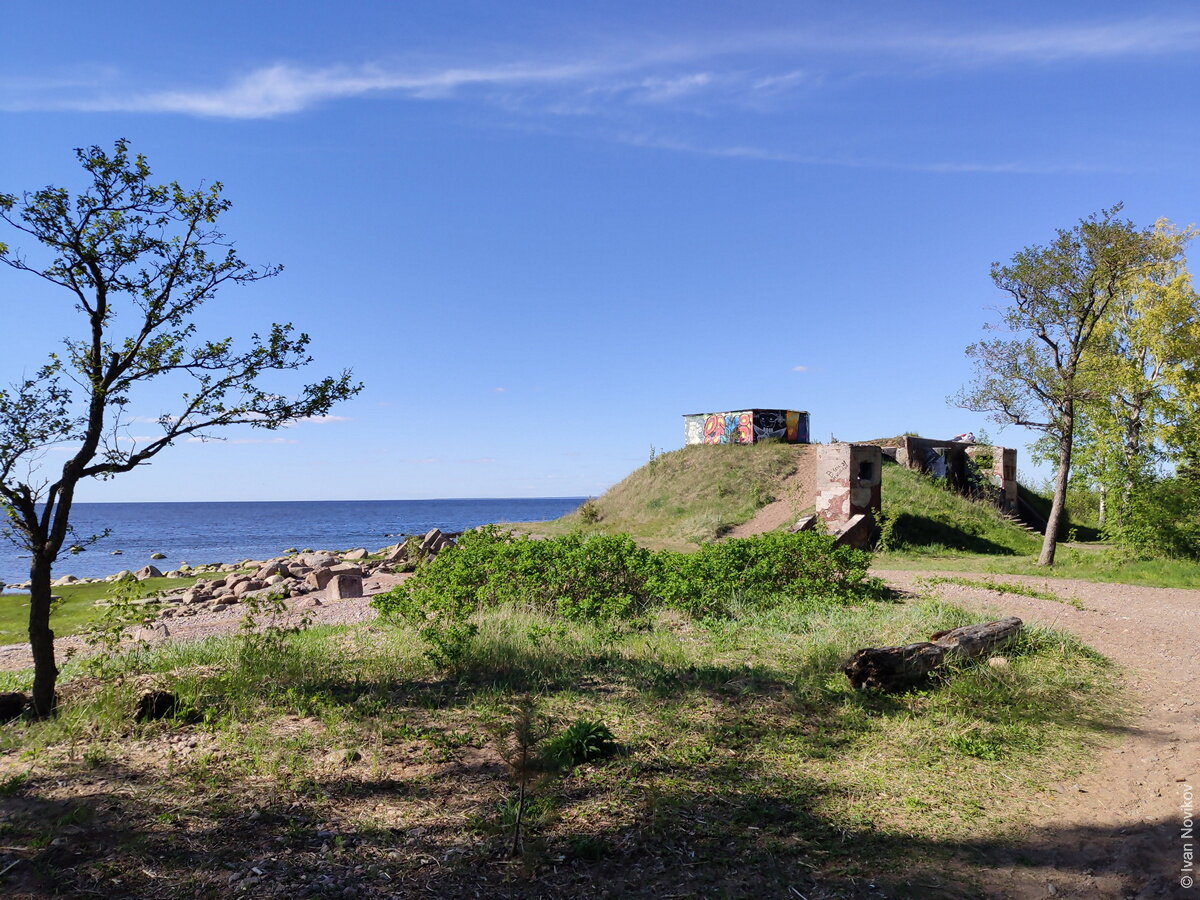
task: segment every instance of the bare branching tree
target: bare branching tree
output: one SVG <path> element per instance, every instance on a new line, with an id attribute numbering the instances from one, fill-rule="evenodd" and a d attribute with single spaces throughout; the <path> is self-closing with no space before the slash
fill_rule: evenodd
<path id="1" fill-rule="evenodd" d="M 64 289 L 80 318 L 80 330 L 33 375 L 0 390 L 0 501 L 8 520 L 8 535 L 31 553 L 29 634 L 35 663 L 33 711 L 39 717 L 53 712 L 57 671 L 50 619 L 52 568 L 71 531 L 71 510 L 78 482 L 89 478 L 108 479 L 144 464 L 184 436 L 206 437 L 232 424 L 274 429 L 307 416 L 320 415 L 360 390 L 348 371 L 304 386 L 294 397 L 272 393 L 259 383 L 266 373 L 297 369 L 309 364 L 308 336 L 280 323 L 238 347 L 231 338 L 208 340 L 198 337 L 193 314 L 225 284 L 246 284 L 276 275 L 280 267 L 255 268 L 242 261 L 215 223 L 230 206 L 219 183 L 186 192 L 178 183 L 155 185 L 144 156 L 131 156 L 126 140 L 118 140 L 111 154 L 96 146 L 75 152 L 92 183 L 76 196 L 52 186 L 20 196 L 0 194 L 0 220 L 35 241 L 39 262 L 0 242 L 0 262 Z M 131 418 L 127 410 L 141 387 L 158 380 L 179 384 L 178 407 L 158 418 L 161 434 L 139 445 L 125 437 Z M 47 465 L 47 451 L 55 446 L 70 453 L 59 471 Z"/>

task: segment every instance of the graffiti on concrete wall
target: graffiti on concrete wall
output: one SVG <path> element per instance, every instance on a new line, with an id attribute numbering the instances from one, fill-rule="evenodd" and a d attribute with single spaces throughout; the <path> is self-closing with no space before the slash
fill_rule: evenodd
<path id="1" fill-rule="evenodd" d="M 786 439 L 788 430 L 787 411 L 781 410 L 754 411 L 753 420 L 754 432 L 756 441 L 770 438 L 779 438 Z"/>
<path id="2" fill-rule="evenodd" d="M 753 443 L 756 439 L 753 423 L 753 413 L 747 412 L 718 413 L 709 415 L 705 420 L 704 427 L 703 444 L 718 444 L 733 443 L 744 444 Z"/>
<path id="3" fill-rule="evenodd" d="M 809 443 L 808 413 L 788 410 L 742 410 L 729 412 L 692 414 L 685 416 L 685 444 L 749 444 L 769 438 L 776 438 L 791 443 Z"/>
<path id="4" fill-rule="evenodd" d="M 768 438 L 778 438 L 790 443 L 808 443 L 808 420 L 806 414 L 792 410 L 755 410 L 753 416 L 755 440 L 762 440 Z"/>

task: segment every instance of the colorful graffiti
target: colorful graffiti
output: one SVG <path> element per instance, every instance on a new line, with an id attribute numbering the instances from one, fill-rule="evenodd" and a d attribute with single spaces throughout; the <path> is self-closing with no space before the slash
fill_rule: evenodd
<path id="1" fill-rule="evenodd" d="M 768 438 L 779 439 L 789 443 L 809 443 L 808 413 L 790 410 L 751 410 L 692 414 L 684 417 L 685 444 L 722 444 L 729 443 L 750 444 Z"/>
<path id="2" fill-rule="evenodd" d="M 751 412 L 740 412 L 742 413 L 712 414 L 707 417 L 704 424 L 704 432 L 702 442 L 706 444 L 716 444 L 733 443 L 746 444 L 755 442 L 755 433 L 753 427 L 753 416 Z"/>

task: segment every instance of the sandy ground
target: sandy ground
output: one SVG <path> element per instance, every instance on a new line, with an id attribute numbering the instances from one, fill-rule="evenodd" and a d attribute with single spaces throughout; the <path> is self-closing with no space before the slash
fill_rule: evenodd
<path id="1" fill-rule="evenodd" d="M 1200 849 L 1200 839 L 1182 839 L 1185 797 L 1192 788 L 1200 796 L 1200 655 L 1200 591 L 1152 588 L 1021 576 L 975 576 L 959 572 L 944 575 L 1029 584 L 1063 597 L 1076 597 L 1086 609 L 1080 610 L 1063 603 L 952 585 L 921 588 L 922 593 L 934 591 L 947 600 L 983 612 L 1019 616 L 1025 621 L 1067 630 L 1121 665 L 1140 709 L 1111 746 L 1097 751 L 1093 771 L 1034 800 L 1033 831 L 1019 848 L 986 854 L 992 862 L 981 875 L 990 895 L 1013 898 L 1200 898 L 1200 888 L 1187 884 L 1197 873 L 1185 870 L 1185 843 Z M 930 572 L 879 571 L 875 573 L 899 590 L 915 590 L 917 580 Z"/>

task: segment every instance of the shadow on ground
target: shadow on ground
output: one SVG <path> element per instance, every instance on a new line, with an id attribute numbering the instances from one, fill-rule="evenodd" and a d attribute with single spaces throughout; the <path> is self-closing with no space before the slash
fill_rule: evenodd
<path id="1" fill-rule="evenodd" d="M 671 897 L 944 898 L 1049 896 L 1098 898 L 1169 896 L 1179 862 L 1178 822 L 1156 822 L 1117 836 L 1097 827 L 1046 831 L 1020 843 L 940 842 L 875 832 L 867 822 L 849 831 L 832 826 L 817 813 L 822 798 L 817 784 L 783 781 L 762 773 L 735 792 L 714 796 L 683 789 L 647 793 L 634 821 L 593 827 L 586 820 L 547 836 L 533 830 L 522 859 L 508 856 L 510 833 L 456 823 L 366 828 L 340 820 L 337 809 L 350 798 L 386 803 L 417 791 L 428 804 L 462 801 L 449 795 L 469 787 L 489 796 L 479 781 L 406 785 L 394 779 L 352 781 L 334 775 L 305 795 L 274 791 L 258 795 L 230 783 L 205 787 L 186 801 L 164 800 L 138 772 L 108 765 L 65 774 L 80 788 L 71 798 L 53 799 L 56 781 L 30 782 L 0 801 L 4 827 L 0 889 L 7 898 L 104 896 L 140 898 L 277 897 Z M 560 823 L 590 789 L 585 778 L 564 782 L 557 803 Z"/>

